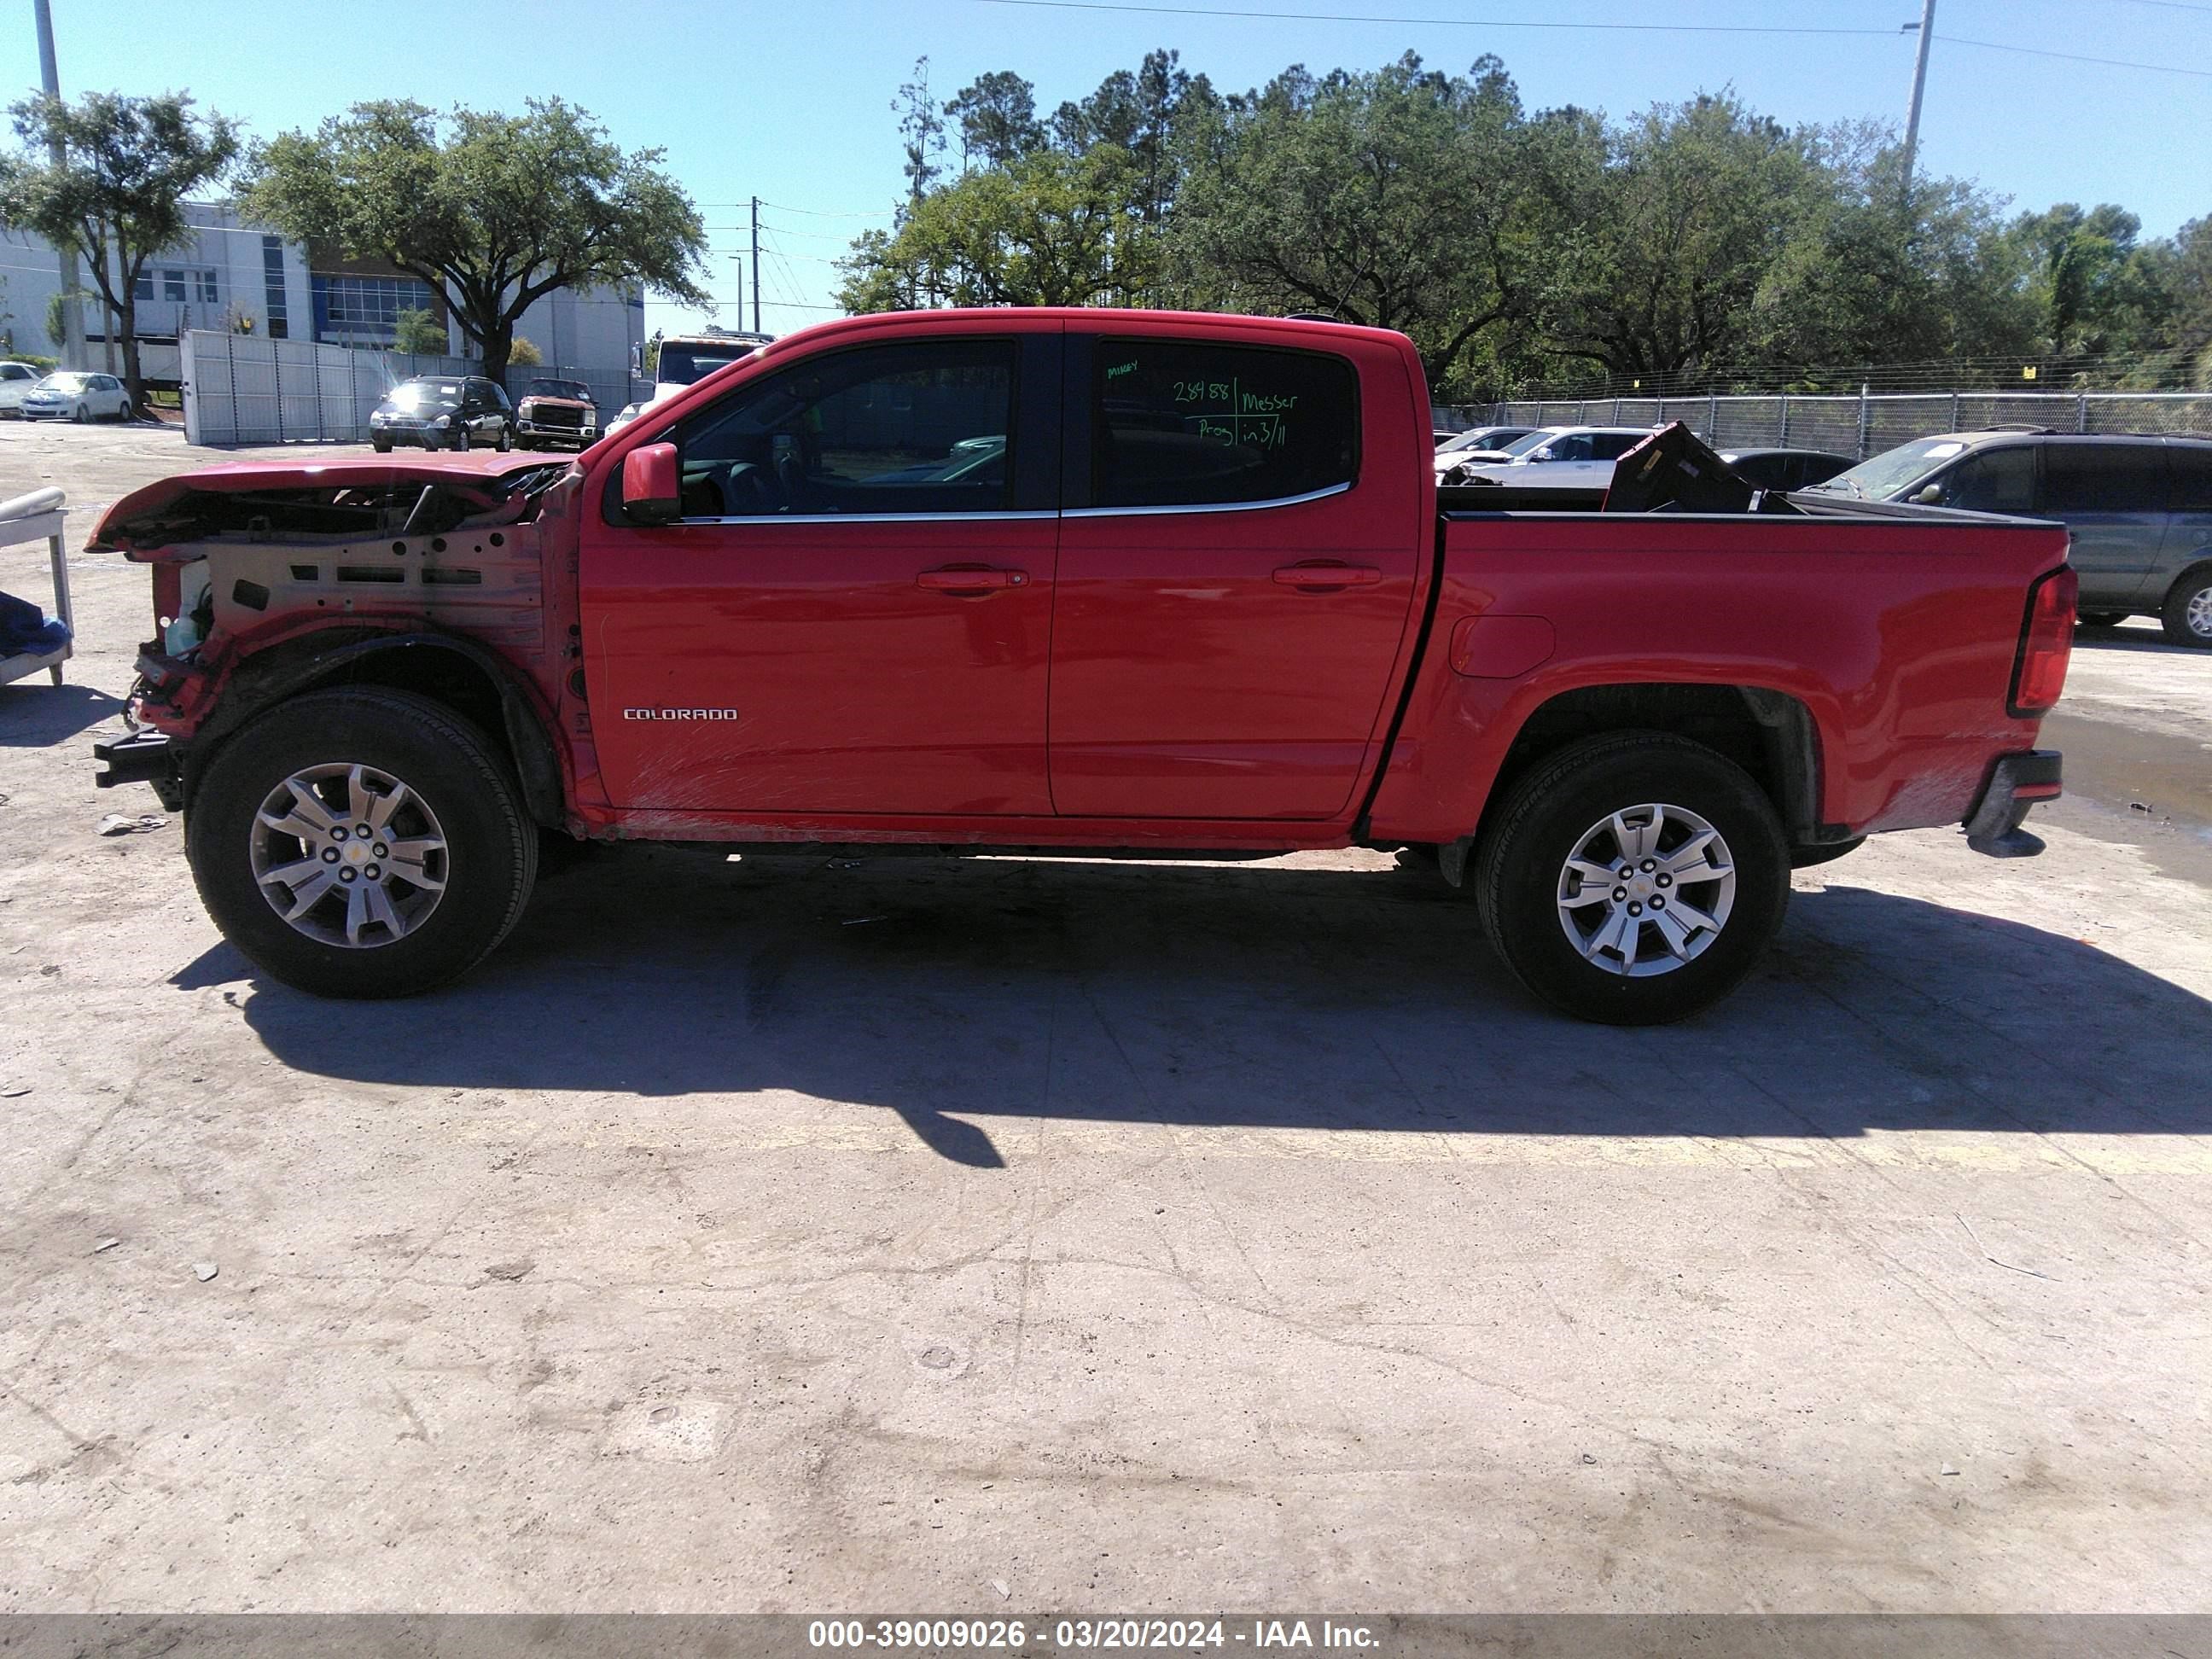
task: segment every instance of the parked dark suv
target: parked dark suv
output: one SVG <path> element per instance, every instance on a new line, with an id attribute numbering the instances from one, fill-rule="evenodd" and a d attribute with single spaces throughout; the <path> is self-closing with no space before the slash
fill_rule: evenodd
<path id="1" fill-rule="evenodd" d="M 1816 489 L 1869 500 L 1902 501 L 2061 520 L 2073 533 L 2071 561 L 2080 577 L 2079 617 L 2087 625 L 2110 625 L 2134 614 L 2156 615 L 2174 643 L 2212 648 L 2212 439 L 2136 435 L 2081 435 L 2014 430 L 1954 434 L 1918 440 L 1863 462 Z"/>
<path id="2" fill-rule="evenodd" d="M 504 390 L 488 378 L 457 375 L 422 375 L 395 386 L 371 414 L 370 441 L 377 453 L 387 453 L 395 444 L 467 450 L 476 444 L 489 444 L 504 452 L 513 447 L 515 436 L 515 414 Z"/>

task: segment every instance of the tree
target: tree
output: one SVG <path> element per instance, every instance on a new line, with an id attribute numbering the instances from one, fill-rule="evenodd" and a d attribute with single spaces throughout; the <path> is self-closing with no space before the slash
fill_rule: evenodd
<path id="1" fill-rule="evenodd" d="M 186 198 L 218 182 L 230 169 L 240 150 L 235 124 L 219 115 L 197 116 L 191 98 L 177 94 L 137 99 L 95 92 L 72 104 L 45 95 L 19 101 L 9 112 L 26 153 L 0 160 L 0 222 L 33 231 L 57 246 L 70 247 L 85 264 L 110 319 L 109 337 L 122 337 L 125 378 L 133 408 L 145 406 L 136 325 L 136 287 L 149 258 L 188 241 L 194 233 L 183 211 Z"/>
<path id="2" fill-rule="evenodd" d="M 1563 355 L 1599 362 L 1618 377 L 1668 378 L 1704 373 L 1747 351 L 1747 325 L 1763 283 L 1789 244 L 1816 173 L 1805 140 L 1724 94 L 1650 109 L 1552 177 L 1562 238 L 1546 321 L 1547 336 Z"/>
<path id="3" fill-rule="evenodd" d="M 929 60 L 926 55 L 915 60 L 912 80 L 902 86 L 890 107 L 901 116 L 899 125 L 904 152 L 902 169 L 908 183 L 908 205 L 920 203 L 940 173 L 938 162 L 946 146 L 944 114 L 932 97 L 929 83 Z"/>
<path id="4" fill-rule="evenodd" d="M 962 306 L 1144 304 L 1161 276 L 1159 239 L 1131 210 L 1135 175 L 1125 152 L 1102 146 L 1080 157 L 1050 149 L 1031 153 L 1007 167 L 965 174 L 913 205 L 895 233 L 865 232 L 845 262 L 839 302 L 854 313 L 906 308 L 923 295 Z"/>
<path id="5" fill-rule="evenodd" d="M 694 204 L 661 169 L 661 150 L 622 151 L 586 113 L 557 99 L 529 101 L 520 117 L 458 106 L 445 118 L 410 100 L 360 103 L 313 133 L 291 132 L 254 150 L 241 210 L 298 240 L 333 244 L 345 257 L 380 257 L 437 289 L 466 337 L 482 350 L 485 374 L 503 384 L 517 319 L 538 300 L 556 290 L 635 283 L 686 304 L 709 303 L 700 281 L 707 239 Z"/>
<path id="6" fill-rule="evenodd" d="M 450 335 L 447 326 L 427 307 L 401 311 L 397 317 L 393 349 L 411 356 L 446 356 L 451 352 Z"/>
<path id="7" fill-rule="evenodd" d="M 1010 70 L 983 74 L 945 103 L 945 113 L 957 122 L 962 139 L 963 173 L 975 166 L 1007 167 L 1045 146 L 1045 130 L 1036 116 L 1033 84 Z"/>
<path id="8" fill-rule="evenodd" d="M 542 367 L 544 360 L 541 349 L 526 337 L 517 335 L 514 340 L 510 353 L 509 361 L 511 366 L 530 368 Z"/>
<path id="9" fill-rule="evenodd" d="M 1381 71 L 1313 77 L 1294 67 L 1259 92 L 1229 102 L 1217 133 L 1191 123 L 1184 143 L 1200 153 L 1175 202 L 1170 233 L 1178 281 L 1188 301 L 1226 309 L 1312 312 L 1409 333 L 1420 349 L 1432 386 L 1442 386 L 1479 334 L 1515 313 L 1531 277 L 1525 221 L 1533 198 L 1524 178 L 1522 120 L 1516 93 L 1495 59 L 1481 60 L 1468 78 L 1427 71 L 1411 53 Z"/>

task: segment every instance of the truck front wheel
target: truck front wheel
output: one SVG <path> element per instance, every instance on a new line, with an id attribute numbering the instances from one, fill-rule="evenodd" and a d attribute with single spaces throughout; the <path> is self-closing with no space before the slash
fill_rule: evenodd
<path id="1" fill-rule="evenodd" d="M 422 992 L 459 976 L 491 952 L 519 919 L 535 878 L 538 840 L 502 757 L 480 731 L 445 707 L 405 692 L 359 687 L 309 694 L 273 709 L 241 731 L 217 754 L 197 787 L 187 829 L 187 852 L 203 901 L 226 938 L 276 979 L 320 996 L 385 999 Z"/>
<path id="2" fill-rule="evenodd" d="M 1755 782 L 1736 765 L 1705 746 L 1660 732 L 1625 732 L 1578 743 L 1538 766 L 1513 788 L 1477 842 L 1474 880 L 1480 912 L 1492 945 L 1525 987 L 1558 1008 L 1586 1019 L 1628 1026 L 1668 1023 L 1699 1012 L 1727 995 L 1756 964 L 1781 922 L 1789 894 L 1790 854 L 1778 816 Z"/>

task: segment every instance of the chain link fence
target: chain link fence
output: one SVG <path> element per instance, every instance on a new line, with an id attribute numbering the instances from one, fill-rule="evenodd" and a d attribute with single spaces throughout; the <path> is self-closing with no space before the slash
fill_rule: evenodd
<path id="1" fill-rule="evenodd" d="M 1462 428 L 1480 425 L 1654 427 L 1683 421 L 1717 450 L 1783 447 L 1821 450 L 1860 459 L 1930 434 L 2016 427 L 2093 434 L 2145 433 L 2212 437 L 2212 393 L 2094 392 L 1980 392 L 1595 398 L 1439 408 L 1440 424 Z"/>
<path id="2" fill-rule="evenodd" d="M 252 337 L 214 331 L 190 331 L 181 343 L 181 375 L 186 438 L 192 444 L 221 447 L 313 442 L 361 442 L 368 439 L 370 414 L 394 386 L 416 375 L 464 375 L 481 373 L 481 365 L 462 358 L 360 350 L 327 343 Z M 531 380 L 542 377 L 585 381 L 605 422 L 633 397 L 628 374 L 551 366 L 510 368 L 510 396 L 518 399 Z"/>

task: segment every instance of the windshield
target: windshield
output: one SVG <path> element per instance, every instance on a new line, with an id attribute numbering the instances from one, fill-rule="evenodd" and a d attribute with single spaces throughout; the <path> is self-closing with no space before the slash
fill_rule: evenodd
<path id="1" fill-rule="evenodd" d="M 657 383 L 689 385 L 731 363 L 740 361 L 758 349 L 758 342 L 733 339 L 727 341 L 665 341 L 660 349 L 655 375 Z"/>
<path id="2" fill-rule="evenodd" d="M 1838 493 L 1869 500 L 1887 500 L 1926 473 L 1966 451 L 1966 444 L 1955 439 L 1925 439 L 1898 447 L 1860 464 L 1813 488 L 1816 491 Z"/>
<path id="3" fill-rule="evenodd" d="M 1534 452 L 1562 434 L 1564 429 L 1548 428 L 1531 432 L 1510 444 L 1504 447 L 1503 453 L 1510 457 L 1518 458 Z"/>
<path id="4" fill-rule="evenodd" d="M 530 381 L 526 396 L 562 398 L 580 401 L 589 401 L 589 390 L 581 381 L 549 379 L 537 379 Z"/>
<path id="5" fill-rule="evenodd" d="M 463 385 L 458 381 L 417 380 L 402 384 L 389 394 L 388 401 L 398 408 L 458 405 L 463 399 Z"/>
<path id="6" fill-rule="evenodd" d="M 1479 428 L 1459 433 L 1439 447 L 1437 453 L 1443 453 L 1474 448 L 1492 447 L 1488 440 L 1501 428 Z"/>
<path id="7" fill-rule="evenodd" d="M 58 391 L 75 392 L 88 389 L 88 376 L 83 373 L 58 372 L 47 374 L 40 383 L 44 386 Z"/>
<path id="8" fill-rule="evenodd" d="M 38 377 L 35 370 L 26 365 L 10 362 L 0 362 L 0 380 L 34 380 Z"/>

